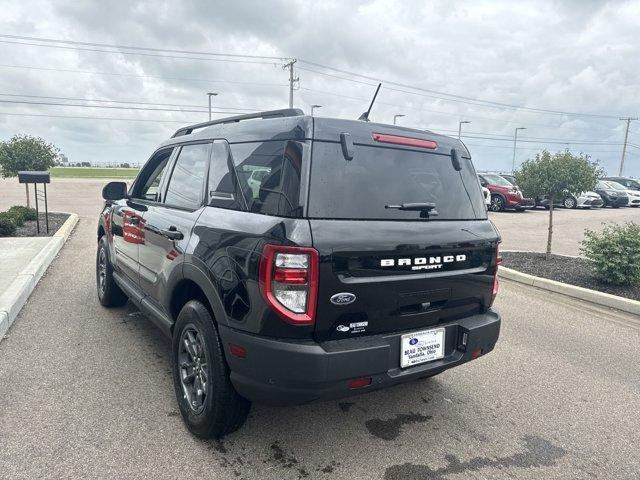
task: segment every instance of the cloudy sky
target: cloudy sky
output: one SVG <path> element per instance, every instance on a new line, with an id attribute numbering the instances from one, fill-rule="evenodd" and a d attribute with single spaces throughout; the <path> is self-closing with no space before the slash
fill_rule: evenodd
<path id="1" fill-rule="evenodd" d="M 471 121 L 463 126 L 463 139 L 471 151 L 478 169 L 511 170 L 514 128 L 520 127 L 516 164 L 543 148 L 590 153 L 610 173 L 618 173 L 625 125 L 619 118 L 640 115 L 640 1 L 484 2 L 422 1 L 242 1 L 125 2 L 28 1 L 5 3 L 0 20 L 0 139 L 7 139 L 17 132 L 41 136 L 57 145 L 71 161 L 143 163 L 156 145 L 182 124 L 207 120 L 207 92 L 216 92 L 213 117 L 288 106 L 288 72 L 282 68 L 287 58 L 296 58 L 297 87 L 293 104 L 308 112 L 313 104 L 323 105 L 317 114 L 356 119 L 367 107 L 379 78 L 384 84 L 370 119 L 391 124 L 394 114 L 406 115 L 397 121 L 404 125 L 457 135 L 458 121 Z M 632 122 L 624 173 L 640 177 L 640 122 Z"/>

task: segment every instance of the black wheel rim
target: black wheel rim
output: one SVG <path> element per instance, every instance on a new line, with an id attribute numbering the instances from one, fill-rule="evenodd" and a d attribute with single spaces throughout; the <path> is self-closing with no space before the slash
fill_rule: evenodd
<path id="1" fill-rule="evenodd" d="M 107 263 L 105 249 L 100 247 L 98 258 L 98 289 L 101 296 L 104 294 L 106 282 L 107 268 Z"/>
<path id="2" fill-rule="evenodd" d="M 491 210 L 495 212 L 496 211 L 500 211 L 502 208 L 502 199 L 499 197 L 493 197 L 491 200 Z"/>
<path id="3" fill-rule="evenodd" d="M 197 414 L 203 411 L 206 402 L 208 381 L 209 381 L 209 372 L 204 339 L 202 335 L 195 326 L 189 325 L 181 334 L 178 356 L 178 365 L 181 385 L 182 387 L 184 400 L 192 411 Z"/>

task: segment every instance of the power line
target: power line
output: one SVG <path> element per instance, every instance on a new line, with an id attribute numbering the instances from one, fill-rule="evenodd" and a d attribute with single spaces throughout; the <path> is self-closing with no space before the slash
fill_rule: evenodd
<path id="1" fill-rule="evenodd" d="M 149 119 L 121 118 L 123 117 L 105 117 L 83 116 L 60 115 L 50 114 L 22 113 L 4 112 L 0 112 L 0 115 L 30 117 L 60 118 L 71 119 L 83 119 L 98 120 L 121 121 L 146 122 L 161 123 L 168 123 L 189 124 L 196 123 L 196 121 L 169 120 Z"/>
<path id="2" fill-rule="evenodd" d="M 97 47 L 115 48 L 131 50 L 138 50 L 156 52 L 161 52 L 187 54 L 203 55 L 208 56 L 218 56 L 236 58 L 271 59 L 269 60 L 286 61 L 290 59 L 284 57 L 257 55 L 218 53 L 199 51 L 194 51 L 174 49 L 166 49 L 147 47 L 100 43 L 74 41 L 70 40 L 45 38 L 41 37 L 22 36 L 6 34 L 0 34 L 0 37 L 21 40 L 36 41 L 48 43 L 59 43 L 71 45 L 77 45 Z"/>
<path id="3" fill-rule="evenodd" d="M 129 101 L 124 101 L 101 99 L 82 98 L 72 97 L 49 96 L 37 95 L 16 94 L 0 93 L 0 96 L 4 96 L 18 98 L 33 98 L 58 100 L 79 101 L 92 102 L 107 103 L 130 104 L 140 105 L 159 106 L 179 107 L 188 108 L 200 108 L 207 112 L 207 106 L 188 104 L 155 103 L 151 102 Z M 239 108 L 233 107 L 219 106 L 220 109 L 228 110 L 247 111 L 256 112 L 261 111 L 257 109 Z"/>
<path id="4" fill-rule="evenodd" d="M 86 51 L 106 53 L 112 53 L 126 55 L 132 55 L 150 57 L 155 57 L 177 59 L 197 60 L 234 63 L 274 65 L 276 63 L 266 61 L 217 58 L 188 56 L 170 55 L 141 52 L 131 52 L 119 50 L 109 50 L 93 48 L 62 45 L 44 44 L 7 40 L 0 40 L 0 43 L 9 44 L 15 44 L 29 46 L 34 46 L 79 51 Z"/>
<path id="5" fill-rule="evenodd" d="M 595 126 L 590 128 L 585 128 L 557 125 L 548 125 L 510 120 L 504 120 L 493 117 L 488 117 L 471 114 L 466 114 L 447 112 L 439 110 L 426 109 L 413 106 L 403 102 L 401 105 L 403 109 L 407 109 L 432 113 L 459 118 L 463 117 L 484 120 L 506 124 L 514 124 L 523 125 L 540 128 L 555 129 L 559 128 L 577 131 L 584 131 L 603 130 L 610 131 L 615 129 L 613 128 L 599 127 Z M 369 102 L 370 98 L 357 97 L 303 87 L 300 87 L 300 90 L 343 98 L 349 99 L 354 101 L 363 102 Z M 385 105 L 397 108 L 399 104 L 381 101 L 377 101 L 376 104 Z"/>
<path id="6" fill-rule="evenodd" d="M 47 71 L 66 73 L 75 73 L 95 75 L 126 77 L 146 79 L 154 79 L 171 80 L 208 83 L 223 83 L 245 85 L 250 85 L 276 87 L 286 87 L 287 84 L 266 83 L 258 82 L 250 82 L 227 80 L 219 80 L 199 78 L 192 78 L 152 75 L 143 75 L 122 73 L 110 72 L 91 71 L 71 69 L 53 68 L 31 66 L 0 64 L 0 67 L 5 68 L 23 69 Z"/>
<path id="7" fill-rule="evenodd" d="M 447 101 L 466 103 L 478 106 L 506 109 L 512 109 L 542 114 L 574 116 L 580 116 L 615 119 L 619 118 L 619 115 L 572 112 L 537 108 L 473 98 L 414 86 L 388 80 L 347 71 L 305 60 L 299 58 L 299 61 L 306 64 L 365 79 L 370 81 L 381 82 L 386 86 L 383 87 L 387 90 L 439 99 Z M 362 84 L 373 86 L 373 84 L 333 74 L 298 66 L 298 69 Z M 412 92 L 395 88 L 391 88 L 385 85 L 393 85 L 397 87 L 406 88 L 426 93 L 420 93 Z"/>
<path id="8" fill-rule="evenodd" d="M 4 100 L 0 99 L 0 103 L 34 105 L 59 106 L 89 108 L 99 108 L 108 109 L 129 110 L 153 111 L 170 112 L 193 113 L 203 113 L 207 110 L 196 110 L 178 109 L 158 108 L 125 106 L 103 105 L 97 105 L 75 104 L 55 102 L 20 101 L 14 100 Z M 212 113 L 231 114 L 237 114 L 237 111 L 212 111 Z"/>

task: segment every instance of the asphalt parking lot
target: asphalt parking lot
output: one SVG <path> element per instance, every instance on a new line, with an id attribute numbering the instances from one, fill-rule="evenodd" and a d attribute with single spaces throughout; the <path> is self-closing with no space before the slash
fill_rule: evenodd
<path id="1" fill-rule="evenodd" d="M 334 478 L 429 479 L 557 479 L 590 478 L 627 479 L 640 477 L 640 422 L 636 413 L 640 410 L 640 319 L 504 281 L 496 306 L 503 317 L 502 337 L 492 354 L 431 379 L 341 401 L 319 403 L 291 408 L 274 408 L 255 405 L 245 427 L 222 441 L 199 441 L 187 432 L 177 411 L 169 369 L 169 342 L 145 318 L 129 306 L 113 310 L 102 309 L 96 300 L 94 275 L 95 231 L 103 180 L 56 180 L 49 189 L 51 210 L 77 212 L 81 221 L 0 345 L 0 478 L 170 478 L 185 477 L 267 479 Z M 640 209 L 557 212 L 555 244 L 559 253 L 575 254 L 584 227 L 598 228 L 603 221 L 640 220 Z M 544 250 L 546 239 L 546 211 L 491 214 L 503 234 L 505 249 Z M 24 191 L 15 181 L 0 181 L 0 209 L 24 201 Z"/>

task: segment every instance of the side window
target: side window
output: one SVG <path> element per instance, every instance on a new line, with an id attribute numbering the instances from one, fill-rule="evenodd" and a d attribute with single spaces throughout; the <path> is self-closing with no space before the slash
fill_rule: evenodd
<path id="1" fill-rule="evenodd" d="M 302 154 L 303 144 L 292 141 L 268 141 L 270 142 L 234 144 L 230 146 L 234 164 L 242 192 L 247 201 L 249 210 L 256 213 L 292 217 L 301 217 L 302 209 L 300 205 L 300 183 L 302 164 Z"/>
<path id="2" fill-rule="evenodd" d="M 211 143 L 201 144 L 186 145 L 181 147 L 170 178 L 164 201 L 168 205 L 189 209 L 196 209 L 202 206 L 204 182 L 210 157 Z"/>
<path id="3" fill-rule="evenodd" d="M 230 168 L 230 155 L 229 146 L 227 142 L 223 140 L 216 140 L 213 144 L 209 173 L 208 186 L 208 204 L 211 206 L 239 210 L 244 210 L 244 202 L 241 194 L 237 192 L 236 185 L 237 183 L 234 177 L 234 173 Z"/>
<path id="4" fill-rule="evenodd" d="M 138 178 L 132 194 L 133 197 L 152 201 L 160 201 L 160 183 L 165 169 L 171 156 L 173 149 L 168 149 L 162 151 L 157 154 L 145 165 Z"/>

